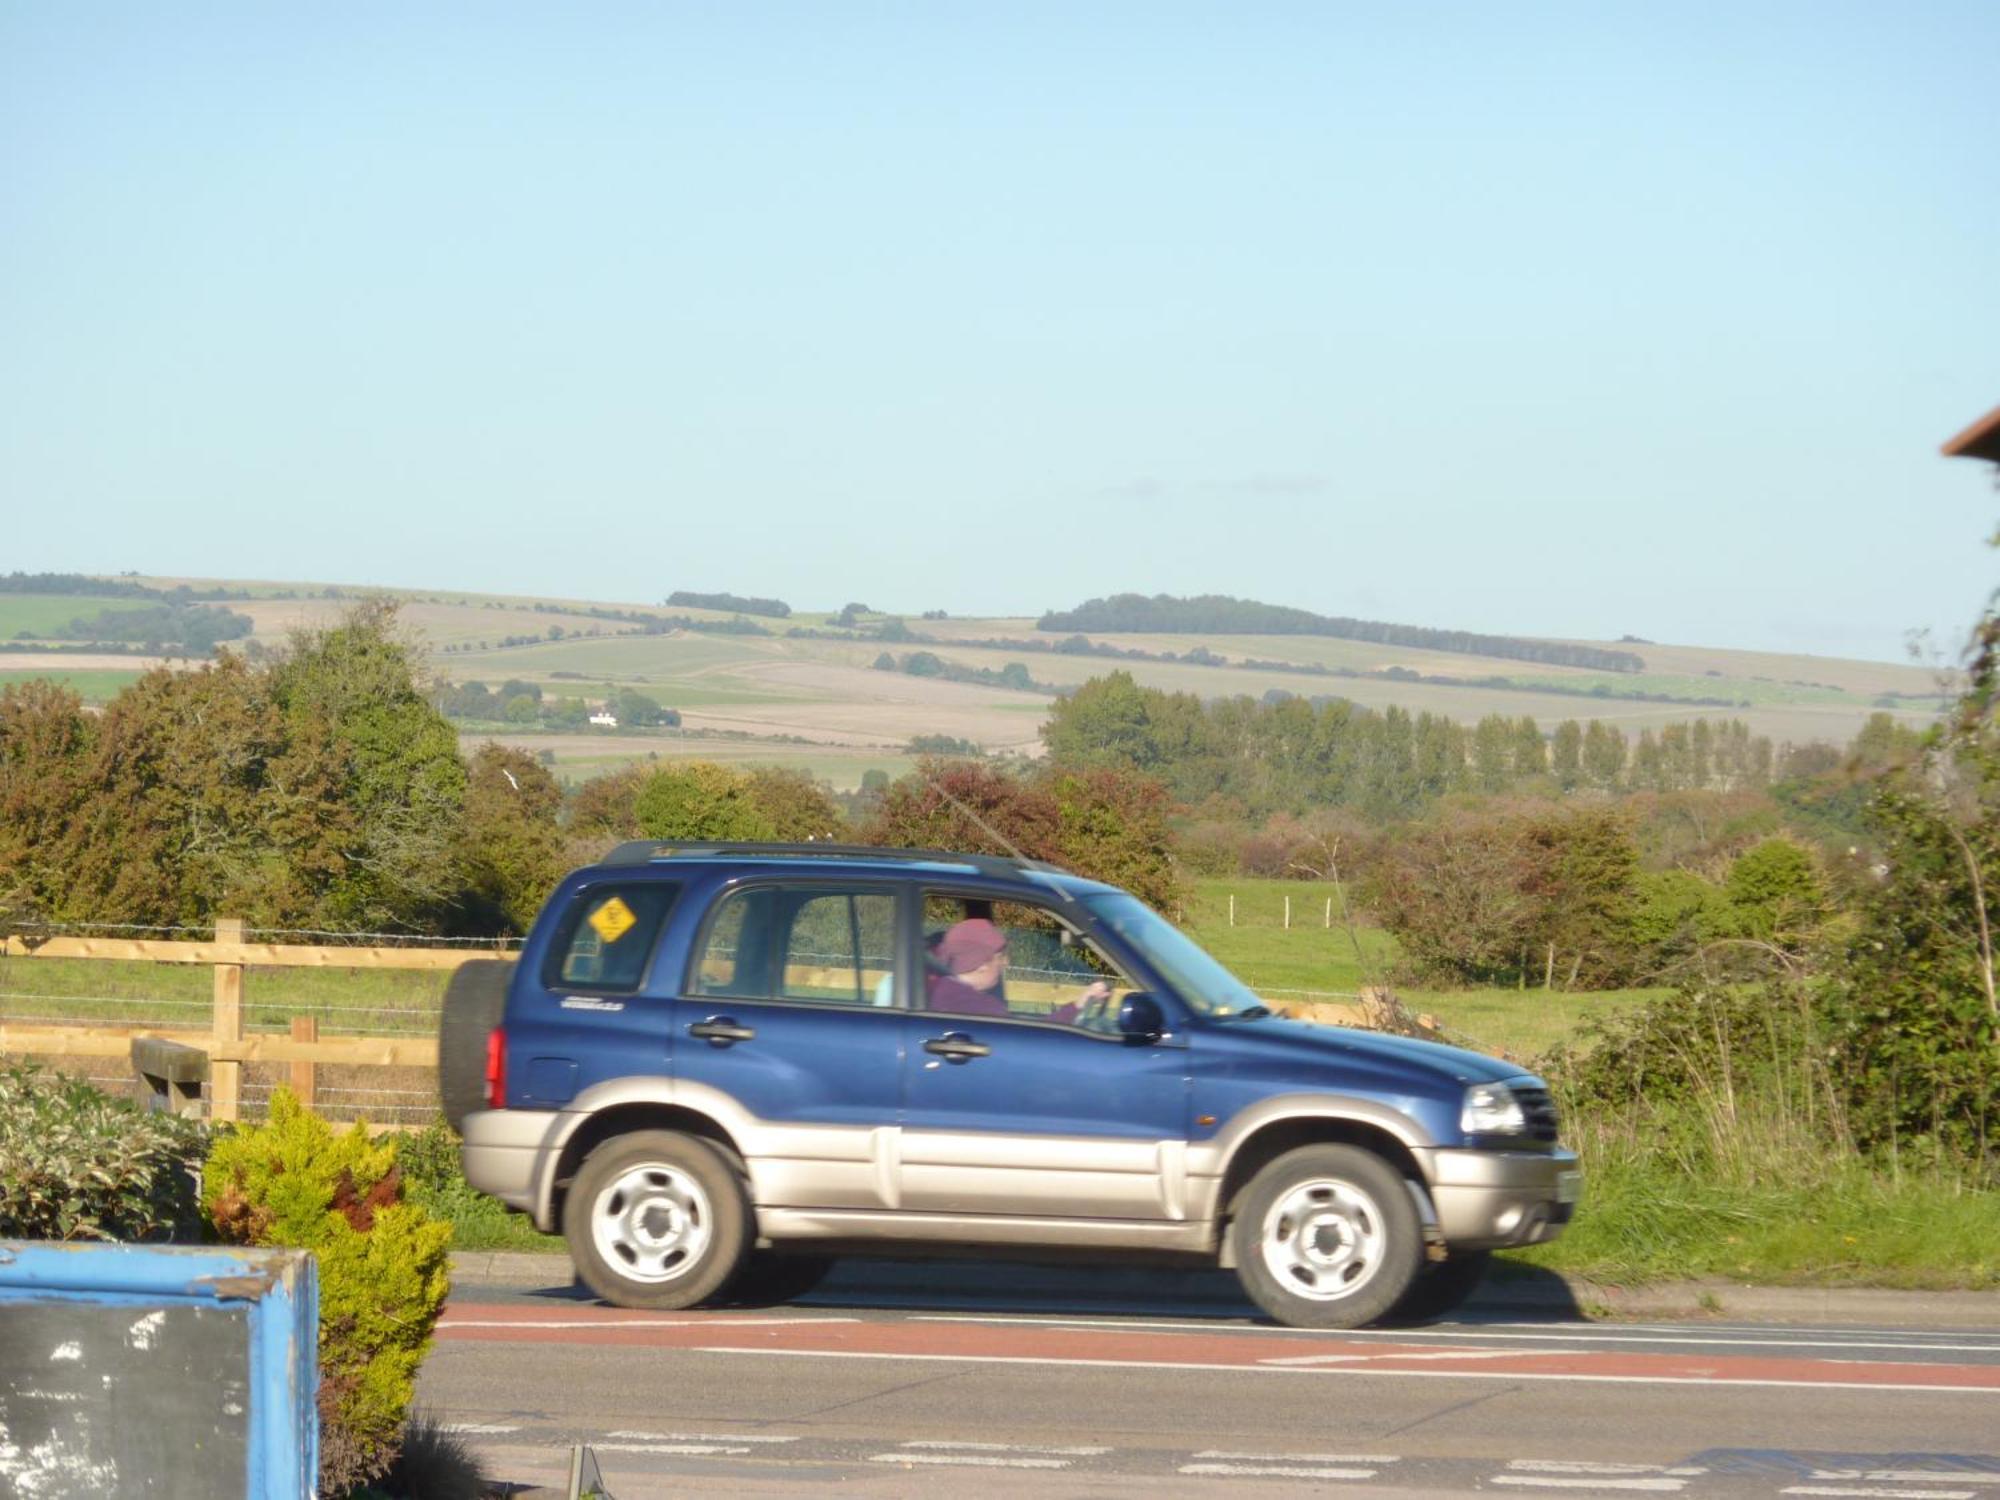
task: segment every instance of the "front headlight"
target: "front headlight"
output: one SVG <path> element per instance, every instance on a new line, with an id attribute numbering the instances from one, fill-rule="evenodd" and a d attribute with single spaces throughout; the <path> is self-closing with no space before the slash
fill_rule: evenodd
<path id="1" fill-rule="evenodd" d="M 1467 1135 L 1505 1135 L 1526 1133 L 1526 1122 L 1522 1106 L 1510 1088 L 1503 1084 L 1488 1083 L 1470 1086 L 1465 1093 L 1461 1116 L 1461 1131 Z"/>

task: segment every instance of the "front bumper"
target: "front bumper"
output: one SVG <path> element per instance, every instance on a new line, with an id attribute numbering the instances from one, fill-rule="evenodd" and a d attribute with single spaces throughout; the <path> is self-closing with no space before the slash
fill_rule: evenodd
<path id="1" fill-rule="evenodd" d="M 1558 1237 L 1571 1218 L 1582 1187 L 1577 1155 L 1567 1150 L 1532 1152 L 1437 1149 L 1424 1153 L 1430 1191 L 1442 1238 L 1451 1249 L 1488 1249 L 1541 1243 Z"/>
<path id="2" fill-rule="evenodd" d="M 463 1173 L 470 1185 L 531 1216 L 545 1232 L 550 1226 L 542 1199 L 548 1176 L 543 1166 L 559 1148 L 558 1112 L 505 1109 L 472 1112 L 463 1119 L 461 1157 Z"/>

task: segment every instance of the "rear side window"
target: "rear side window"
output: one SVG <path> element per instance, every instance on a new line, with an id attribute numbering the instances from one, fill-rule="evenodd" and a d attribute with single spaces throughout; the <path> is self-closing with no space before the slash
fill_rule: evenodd
<path id="1" fill-rule="evenodd" d="M 896 900 L 889 891 L 760 886 L 733 892 L 717 907 L 692 970 L 694 994 L 854 1005 L 891 1006 L 895 1000 Z"/>
<path id="2" fill-rule="evenodd" d="M 643 980 L 651 954 L 666 916 L 680 893 L 678 884 L 655 882 L 592 886 L 581 892 L 564 915 L 543 966 L 543 987 L 618 993 L 635 992 Z"/>

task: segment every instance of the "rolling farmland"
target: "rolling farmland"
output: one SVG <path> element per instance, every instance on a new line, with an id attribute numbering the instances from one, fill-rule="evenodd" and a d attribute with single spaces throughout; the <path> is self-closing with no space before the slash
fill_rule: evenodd
<path id="1" fill-rule="evenodd" d="M 443 593 L 403 595 L 402 622 L 429 649 L 431 669 L 452 682 L 530 682 L 548 699 L 575 697 L 594 705 L 629 687 L 682 714 L 681 730 L 560 731 L 508 726 L 467 734 L 548 751 L 564 776 L 585 776 L 634 758 L 690 756 L 794 765 L 850 787 L 870 768 L 899 772 L 913 736 L 945 735 L 1003 753 L 1034 754 L 1051 699 L 1046 692 L 978 685 L 873 668 L 878 655 L 927 651 L 951 667 L 993 672 L 1018 661 L 1037 684 L 1064 689 L 1118 669 L 1145 685 L 1212 698 L 1279 691 L 1476 720 L 1486 715 L 1532 716 L 1546 731 L 1565 719 L 1599 719 L 1628 732 L 1699 717 L 1739 719 L 1776 742 L 1847 741 L 1874 711 L 1920 725 L 1935 712 L 1938 680 L 1921 666 L 1644 643 L 1609 643 L 1644 657 L 1645 670 L 1629 674 L 1306 635 L 1091 634 L 1092 643 L 1161 658 L 1205 651 L 1221 662 L 1114 658 L 1047 650 L 1064 636 L 1037 631 L 1029 617 L 906 621 L 924 641 L 887 641 L 861 636 L 816 639 L 784 634 L 789 629 L 832 630 L 824 614 L 758 620 L 770 635 L 715 634 L 671 623 L 727 621 L 717 611 L 638 604 Z M 150 662 L 142 658 L 5 652 L 5 637 L 57 627 L 114 602 L 75 596 L 15 596 L 0 603 L 0 681 L 38 675 L 64 677 L 99 702 Z M 255 641 L 278 647 L 292 629 L 330 623 L 364 590 L 347 587 L 330 599 L 321 585 L 230 582 L 253 597 L 228 604 L 256 622 Z M 655 634 L 641 634 L 634 617 L 651 618 Z M 160 588 L 199 580 L 147 579 Z"/>

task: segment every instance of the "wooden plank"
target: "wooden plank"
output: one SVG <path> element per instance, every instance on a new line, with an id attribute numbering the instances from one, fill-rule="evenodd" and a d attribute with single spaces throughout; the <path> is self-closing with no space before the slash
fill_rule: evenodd
<path id="1" fill-rule="evenodd" d="M 0 1053 L 128 1058 L 132 1036 L 155 1035 L 209 1051 L 212 1061 L 269 1062 L 436 1068 L 438 1043 L 434 1037 L 322 1036 L 314 1042 L 295 1041 L 289 1036 L 253 1033 L 227 1048 L 228 1056 L 219 1058 L 213 1032 L 138 1026 L 28 1026 L 0 1024 Z"/>
<path id="2" fill-rule="evenodd" d="M 240 942 L 194 942 L 58 937 L 29 942 L 17 936 L 0 936 L 0 957 L 31 957 L 136 961 L 200 965 L 231 964 L 253 967 L 290 967 L 452 971 L 475 959 L 515 960 L 516 952 L 493 949 L 432 950 L 385 947 L 322 947 Z"/>
<path id="3" fill-rule="evenodd" d="M 208 1095 L 209 1119 L 218 1122 L 234 1122 L 239 1118 L 241 1094 L 241 1064 L 234 1052 L 243 1037 L 242 1012 L 244 967 L 239 963 L 216 963 L 214 970 L 212 1043 L 209 1048 L 211 1062 Z M 241 919 L 223 918 L 216 921 L 217 946 L 240 946 L 246 925 Z"/>

